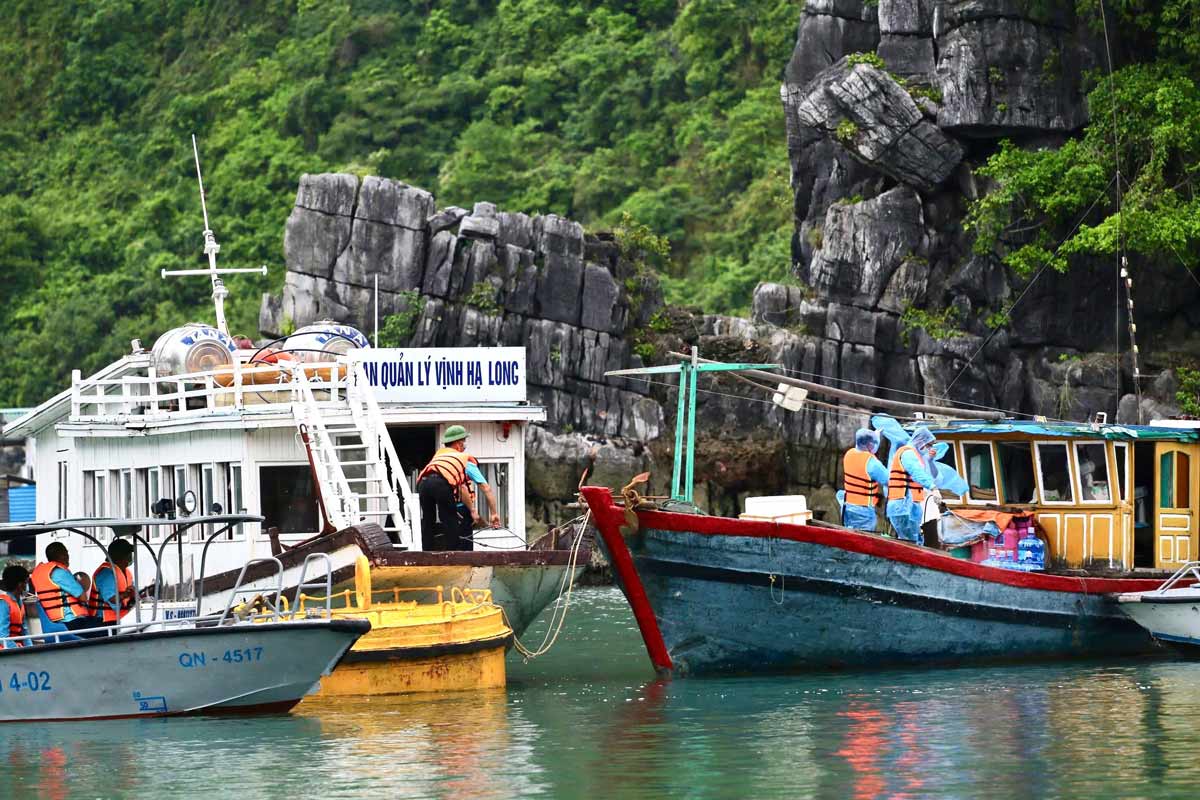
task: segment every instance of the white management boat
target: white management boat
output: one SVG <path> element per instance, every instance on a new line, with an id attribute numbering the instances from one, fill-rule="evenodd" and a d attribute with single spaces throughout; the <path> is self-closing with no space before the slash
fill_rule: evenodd
<path id="1" fill-rule="evenodd" d="M 49 632 L 36 625 L 37 633 L 6 640 L 21 645 L 0 650 L 0 722 L 85 720 L 218 713 L 241 714 L 285 712 L 318 687 L 321 677 L 329 674 L 358 638 L 371 629 L 368 620 L 333 618 L 327 607 L 295 614 L 296 596 L 289 604 L 279 588 L 263 597 L 262 611 L 235 610 L 232 605 L 215 614 L 179 619 L 158 619 L 156 604 L 135 604 L 130 613 L 134 621 L 87 631 L 88 639 L 69 632 Z M 43 534 L 71 533 L 89 540 L 106 553 L 93 531 L 104 527 L 151 550 L 140 530 L 164 524 L 162 520 L 81 519 L 0 527 L 0 541 Z M 310 584 L 303 576 L 297 589 L 318 586 L 328 594 L 332 580 L 327 556 L 311 557 L 306 566 L 321 565 L 324 575 Z M 256 519 L 242 514 L 213 518 L 213 524 L 252 522 Z M 26 602 L 35 620 L 37 603 Z M 283 568 L 275 562 L 277 581 Z"/>
<path id="2" fill-rule="evenodd" d="M 244 562 L 274 556 L 283 565 L 285 587 L 292 588 L 307 555 L 327 553 L 339 588 L 351 586 L 357 557 L 365 554 L 375 567 L 392 567 L 378 578 L 401 588 L 440 586 L 490 590 L 519 635 L 588 560 L 572 547 L 541 548 L 527 533 L 525 501 L 525 434 L 528 424 L 546 419 L 545 409 L 527 399 L 525 348 L 373 348 L 361 331 L 330 321 L 307 326 L 262 348 L 230 335 L 225 319 L 223 274 L 256 270 L 217 268 L 218 245 L 205 212 L 204 248 L 209 268 L 174 272 L 211 278 L 216 325 L 193 323 L 163 333 L 149 350 L 134 340 L 130 353 L 88 376 L 74 370 L 70 386 L 4 428 L 5 439 L 24 439 L 37 488 L 36 518 L 173 516 L 186 532 L 174 537 L 162 562 L 163 581 L 181 599 L 201 593 L 201 613 L 222 609 Z M 415 480 L 451 425 L 463 425 L 469 433 L 468 448 L 494 492 L 479 497 L 481 519 L 496 514 L 506 523 L 503 531 L 481 531 L 454 550 L 429 551 L 424 544 Z M 100 548 L 86 541 L 73 545 L 72 564 L 89 571 L 102 561 Z M 266 521 L 222 526 L 195 520 L 225 510 L 254 514 Z M 257 591 L 274 581 L 265 561 L 248 574 L 248 590 Z M 150 530 L 151 544 L 158 548 L 165 529 Z M 208 578 L 202 591 L 193 584 L 202 567 Z M 44 534 L 37 543 L 39 554 L 54 534 Z"/>
<path id="3" fill-rule="evenodd" d="M 1185 651 L 1200 655 L 1200 561 L 1193 561 L 1185 564 L 1158 588 L 1150 591 L 1119 594 L 1117 598 L 1121 609 L 1159 641 Z"/>

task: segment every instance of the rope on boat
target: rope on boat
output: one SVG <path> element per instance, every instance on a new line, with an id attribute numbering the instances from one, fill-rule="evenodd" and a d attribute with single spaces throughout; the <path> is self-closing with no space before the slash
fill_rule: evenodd
<path id="1" fill-rule="evenodd" d="M 560 584 L 559 590 L 551 620 L 542 643 L 532 651 L 514 635 L 513 643 L 515 648 L 523 657 L 526 663 L 548 652 L 556 642 L 564 626 L 574 584 L 578 556 L 590 519 L 591 509 L 581 517 L 577 517 L 568 524 L 582 520 L 572 547 L 567 569 Z M 505 613 L 505 622 L 512 628 Z"/>

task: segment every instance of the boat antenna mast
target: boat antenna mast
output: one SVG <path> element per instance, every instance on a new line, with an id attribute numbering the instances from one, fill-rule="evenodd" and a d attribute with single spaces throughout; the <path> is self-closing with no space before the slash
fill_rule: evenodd
<path id="1" fill-rule="evenodd" d="M 208 269 L 200 269 L 160 270 L 163 278 L 170 276 L 190 276 L 205 275 L 210 277 L 213 291 L 212 295 L 215 311 L 217 327 L 222 333 L 229 335 L 224 309 L 224 303 L 229 294 L 220 275 L 226 274 L 255 273 L 266 276 L 268 268 L 264 265 L 258 268 L 217 268 L 216 257 L 220 248 L 210 227 L 206 205 L 206 200 L 197 146 L 196 138 L 193 133 L 191 137 L 204 223 L 204 249 L 208 262 Z"/>

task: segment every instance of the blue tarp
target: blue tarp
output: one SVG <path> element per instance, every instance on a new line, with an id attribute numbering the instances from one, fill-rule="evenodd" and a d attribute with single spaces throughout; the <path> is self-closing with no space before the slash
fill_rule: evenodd
<path id="1" fill-rule="evenodd" d="M 9 522 L 30 522 L 36 519 L 36 485 L 24 485 L 11 487 L 8 494 Z"/>

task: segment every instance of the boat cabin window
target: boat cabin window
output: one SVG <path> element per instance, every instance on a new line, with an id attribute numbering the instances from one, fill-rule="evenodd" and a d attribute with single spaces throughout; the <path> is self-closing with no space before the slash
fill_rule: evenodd
<path id="1" fill-rule="evenodd" d="M 1075 448 L 1080 486 L 1080 498 L 1082 502 L 1111 502 L 1111 491 L 1105 443 L 1076 443 Z"/>
<path id="2" fill-rule="evenodd" d="M 1114 448 L 1116 459 L 1117 485 L 1118 497 L 1121 502 L 1129 502 L 1129 495 L 1127 479 L 1128 475 L 1128 457 L 1129 445 L 1122 443 L 1115 443 Z"/>
<path id="3" fill-rule="evenodd" d="M 187 474 L 187 470 L 185 466 L 176 466 L 173 468 L 174 482 L 173 484 L 174 488 L 173 500 L 177 502 L 184 498 L 188 489 Z"/>
<path id="4" fill-rule="evenodd" d="M 957 445 L 953 442 L 948 442 L 949 446 L 944 454 L 937 460 L 939 464 L 949 468 L 952 471 L 957 471 Z M 943 489 L 941 493 L 947 497 L 954 498 L 958 497 L 954 492 Z"/>
<path id="5" fill-rule="evenodd" d="M 134 504 L 133 475 L 131 469 L 123 469 L 120 473 L 120 515 L 127 519 L 134 517 Z"/>
<path id="6" fill-rule="evenodd" d="M 509 486 L 510 462 L 506 461 L 498 462 L 487 462 L 480 460 L 479 468 L 496 496 L 497 506 L 496 510 L 505 526 L 511 524 L 509 513 Z M 485 493 L 477 490 L 477 508 L 481 519 L 488 520 L 492 511 L 490 507 Z"/>
<path id="7" fill-rule="evenodd" d="M 68 518 L 68 461 L 58 461 L 58 515 L 59 519 L 64 519 Z"/>
<path id="8" fill-rule="evenodd" d="M 1042 499 L 1044 503 L 1056 503 L 1065 504 L 1075 501 L 1069 465 L 1068 448 L 1065 443 L 1042 443 L 1036 444 L 1037 456 L 1039 465 Z"/>
<path id="9" fill-rule="evenodd" d="M 1035 503 L 1037 499 L 1033 465 L 1032 444 L 1028 442 L 1012 441 L 1000 441 L 996 443 L 1004 502 L 1010 504 L 1024 504 Z"/>
<path id="10" fill-rule="evenodd" d="M 964 462 L 966 470 L 966 478 L 969 484 L 969 499 L 976 502 L 996 502 L 997 496 L 991 443 L 983 442 L 968 442 L 963 444 Z"/>
<path id="11" fill-rule="evenodd" d="M 1190 508 L 1190 489 L 1189 485 L 1190 467 L 1190 459 L 1188 455 L 1179 451 L 1170 451 L 1160 454 L 1160 508 Z"/>
<path id="12" fill-rule="evenodd" d="M 281 533 L 314 533 L 319 530 L 316 500 L 317 491 L 313 483 L 311 470 L 307 464 L 264 466 L 259 469 L 261 513 L 265 519 L 264 526 L 277 527 Z"/>
<path id="13" fill-rule="evenodd" d="M 245 510 L 243 497 L 242 474 L 241 464 L 229 463 L 223 465 L 225 493 L 223 508 L 223 513 L 237 513 Z M 244 525 L 240 524 L 230 530 L 226 535 L 227 539 L 240 538 L 244 533 Z"/>
<path id="14" fill-rule="evenodd" d="M 160 467 L 152 467 L 147 470 L 145 488 L 146 493 L 145 498 L 146 508 L 150 509 L 163 497 Z M 160 536 L 161 526 L 151 526 L 148 533 L 149 540 L 157 540 Z"/>

